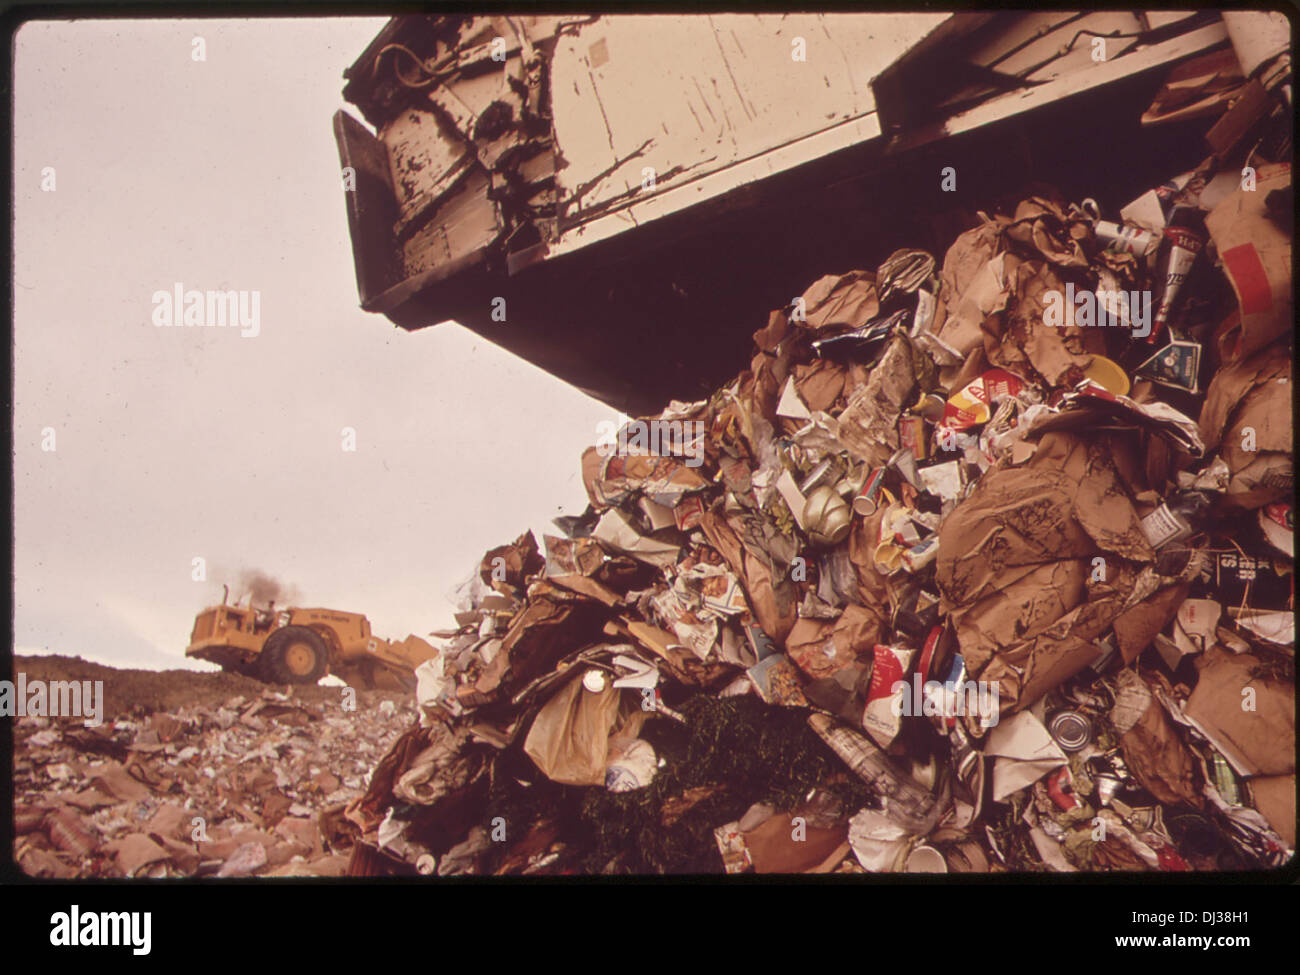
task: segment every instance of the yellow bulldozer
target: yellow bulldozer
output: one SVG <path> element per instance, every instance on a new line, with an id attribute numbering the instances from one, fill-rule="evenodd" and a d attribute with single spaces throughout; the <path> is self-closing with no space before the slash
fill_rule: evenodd
<path id="1" fill-rule="evenodd" d="M 333 674 L 352 686 L 362 688 L 415 689 L 414 669 L 439 651 L 414 634 L 397 643 L 373 636 L 368 618 L 361 614 L 322 608 L 289 608 L 277 610 L 273 601 L 263 608 L 255 607 L 250 596 L 246 605 L 230 604 L 225 590 L 221 604 L 204 609 L 196 617 L 186 656 L 215 663 L 225 670 L 276 684 L 314 684 L 327 674 Z"/>

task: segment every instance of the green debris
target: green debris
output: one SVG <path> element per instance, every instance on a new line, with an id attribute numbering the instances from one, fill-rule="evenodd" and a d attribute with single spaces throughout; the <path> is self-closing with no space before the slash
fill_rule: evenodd
<path id="1" fill-rule="evenodd" d="M 713 835 L 714 828 L 739 819 L 753 803 L 767 802 L 780 812 L 795 807 L 817 786 L 834 793 L 850 811 L 874 804 L 873 796 L 807 725 L 807 709 L 769 706 L 752 695 L 718 698 L 701 694 L 680 705 L 685 725 L 661 717 L 647 723 L 641 734 L 664 762 L 649 787 L 616 794 L 597 787 L 567 787 L 548 782 L 527 765 L 515 770 L 534 784 L 523 788 L 512 775 L 498 775 L 489 804 L 489 817 L 503 816 L 517 835 L 544 818 L 561 824 L 559 840 L 568 846 L 567 869 L 577 873 L 719 873 L 722 868 Z M 665 825 L 665 805 L 673 800 L 676 819 Z M 699 798 L 681 799 L 690 790 L 698 790 Z"/>

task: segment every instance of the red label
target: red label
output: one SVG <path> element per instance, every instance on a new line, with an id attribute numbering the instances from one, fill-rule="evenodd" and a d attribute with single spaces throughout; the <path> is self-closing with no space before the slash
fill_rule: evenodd
<path id="1" fill-rule="evenodd" d="M 1170 871 L 1186 871 L 1190 869 L 1188 865 L 1173 847 L 1165 846 L 1156 850 L 1159 865 L 1161 870 Z"/>
<path id="2" fill-rule="evenodd" d="M 918 669 L 921 678 L 922 686 L 928 680 L 930 669 L 938 642 L 942 632 L 942 626 L 933 626 L 923 647 L 922 654 Z"/>
<path id="3" fill-rule="evenodd" d="M 1288 530 L 1293 530 L 1294 524 L 1292 505 L 1285 503 L 1276 503 L 1265 506 L 1264 513 L 1271 521 Z"/>
<path id="4" fill-rule="evenodd" d="M 1203 244 L 1201 236 L 1191 229 L 1184 227 L 1167 227 L 1164 232 L 1165 236 L 1172 241 L 1173 245 L 1189 251 L 1194 255 L 1201 251 Z"/>
<path id="5" fill-rule="evenodd" d="M 1265 268 L 1253 243 L 1244 243 L 1221 253 L 1221 257 L 1238 294 L 1243 316 L 1271 310 L 1273 306 L 1272 293 Z"/>
<path id="6" fill-rule="evenodd" d="M 897 682 L 904 680 L 909 655 L 909 651 L 876 644 L 874 648 L 874 664 L 867 695 L 867 703 L 887 697 L 892 693 L 892 689 Z"/>

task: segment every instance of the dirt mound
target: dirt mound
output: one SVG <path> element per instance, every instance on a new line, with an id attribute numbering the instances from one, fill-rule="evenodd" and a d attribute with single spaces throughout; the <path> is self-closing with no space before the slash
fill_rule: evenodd
<path id="1" fill-rule="evenodd" d="M 254 698 L 270 687 L 305 703 L 323 705 L 339 703 L 345 689 L 337 686 L 285 686 L 269 685 L 251 678 L 219 671 L 208 673 L 189 670 L 154 671 L 135 669 L 120 669 L 75 657 L 59 655 L 14 656 L 13 679 L 22 671 L 28 681 L 104 681 L 104 720 L 110 720 L 122 716 L 138 716 L 157 711 L 172 711 L 185 706 L 217 707 L 232 697 Z M 410 701 L 410 694 L 397 691 L 358 691 L 355 698 L 358 707 L 376 704 L 383 700 Z"/>

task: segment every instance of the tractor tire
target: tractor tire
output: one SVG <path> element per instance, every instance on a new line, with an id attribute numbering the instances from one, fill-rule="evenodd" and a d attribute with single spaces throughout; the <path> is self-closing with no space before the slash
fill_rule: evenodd
<path id="1" fill-rule="evenodd" d="M 259 660 L 262 680 L 279 684 L 316 684 L 328 671 L 328 650 L 322 638 L 310 628 L 301 626 L 287 626 L 272 633 L 265 643 Z"/>

